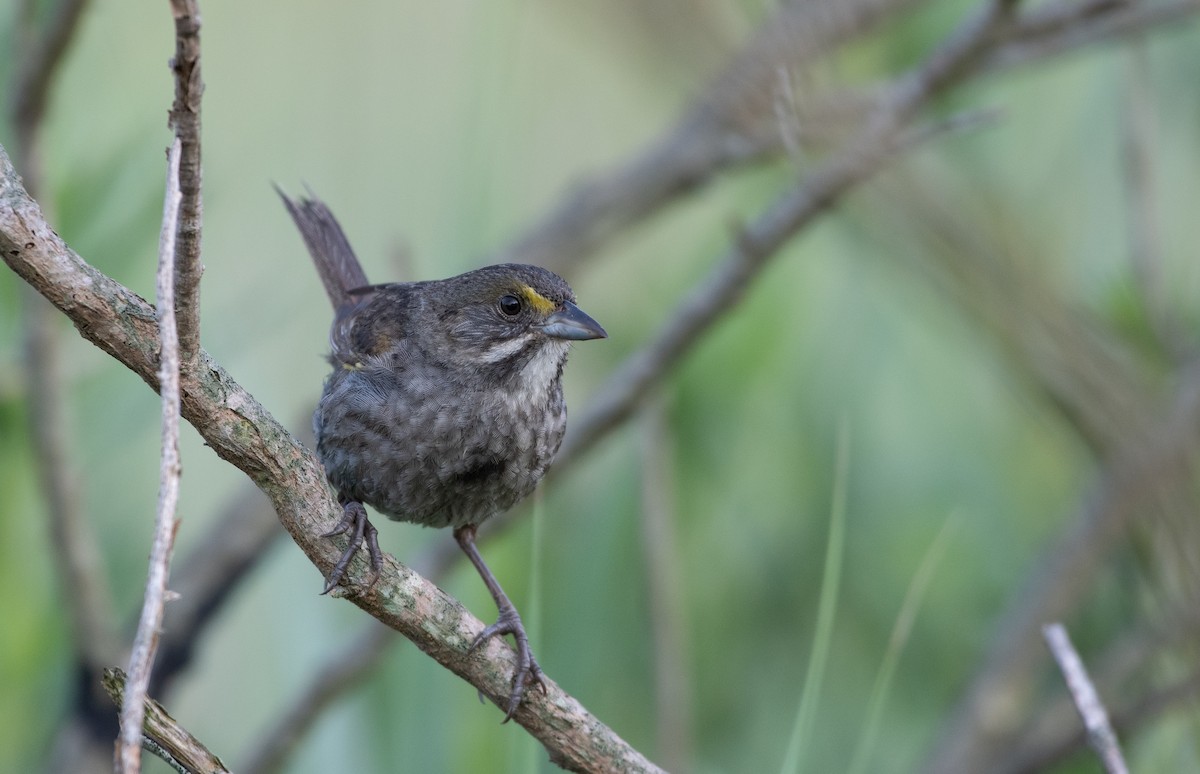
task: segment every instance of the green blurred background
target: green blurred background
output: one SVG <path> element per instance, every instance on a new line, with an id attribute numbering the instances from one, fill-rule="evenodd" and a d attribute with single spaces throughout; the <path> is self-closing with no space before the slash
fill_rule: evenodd
<path id="1" fill-rule="evenodd" d="M 519 607 L 536 618 L 535 653 L 550 676 L 648 757 L 699 772 L 776 772 L 785 762 L 813 646 L 835 481 L 839 426 L 848 440 L 845 553 L 828 660 L 802 770 L 845 771 L 865 730 L 869 697 L 907 588 L 944 525 L 950 530 L 888 692 L 868 772 L 918 769 L 1037 557 L 1064 528 L 1097 474 L 1097 451 L 1021 366 L 1021 355 L 945 281 L 931 245 L 959 249 L 934 232 L 948 223 L 1012 262 L 1018 275 L 1114 332 L 1158 381 L 1172 380 L 1134 291 L 1121 137 L 1130 77 L 1129 52 L 1106 46 L 968 84 L 938 109 L 1002 108 L 998 122 L 934 141 L 796 238 L 668 379 L 651 414 L 621 428 L 544 490 L 536 531 L 529 515 L 483 551 Z M 203 346 L 286 425 L 302 433 L 323 378 L 329 307 L 271 181 L 295 193 L 306 183 L 333 207 L 374 280 L 447 276 L 478 265 L 583 181 L 627 159 L 665 129 L 775 6 L 742 0 L 624 0 L 354 3 L 260 1 L 203 5 L 204 231 Z M 89 263 L 152 298 L 173 36 L 167 3 L 92 3 L 60 76 L 44 131 L 45 204 L 58 231 Z M 0 271 L 0 772 L 42 770 L 75 690 L 68 623 L 30 449 L 22 372 L 19 280 Z M 279 539 L 204 634 L 194 663 L 163 700 L 176 717 L 235 769 L 314 672 L 370 623 L 356 607 L 318 595 L 321 577 L 290 541 Z M 607 375 L 648 339 L 730 244 L 730 224 L 751 219 L 816 161 L 784 159 L 731 172 L 571 269 L 581 306 L 608 328 L 609 340 L 576 348 L 565 387 L 574 418 L 582 417 Z M 539 747 L 458 679 L 401 641 L 366 684 L 332 706 L 297 750 L 287 772 L 522 771 L 551 769 Z M 157 487 L 158 401 L 145 384 L 61 325 L 74 457 L 121 627 L 140 606 Z M 1193 347 L 1200 285 L 1195 210 L 1200 192 L 1200 29 L 1190 22 L 1142 46 L 1152 109 L 1159 227 L 1167 300 Z M 669 657 L 687 685 L 683 741 L 664 742 L 657 715 L 649 562 L 642 525 L 647 489 L 670 504 L 684 646 Z M 1146 550 L 1113 554 L 1069 624 L 1086 659 L 1139 621 L 1161 595 Z M 840 54 L 821 77 L 862 84 L 917 62 L 974 6 L 966 1 L 927 3 Z M 247 481 L 186 431 L 178 558 L 187 557 Z M 1198 771 L 1194 711 L 1157 720 L 1126 743 L 1136 771 Z M 403 562 L 450 534 L 386 523 L 380 543 Z M 472 570 L 459 566 L 444 587 L 487 621 L 494 607 Z M 14 45 L 16 8 L 0 6 L 0 52 Z M 1094 771 L 1094 760 L 1079 754 L 1057 771 Z M 0 83 L 10 82 L 15 62 L 0 55 Z M 1047 664 L 1042 692 L 1060 690 Z"/>

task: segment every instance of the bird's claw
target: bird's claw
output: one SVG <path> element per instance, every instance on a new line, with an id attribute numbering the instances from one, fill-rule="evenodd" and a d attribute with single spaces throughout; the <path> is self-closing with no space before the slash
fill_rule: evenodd
<path id="1" fill-rule="evenodd" d="M 528 687 L 532 685 L 540 688 L 544 696 L 547 690 L 543 672 L 533 655 L 529 645 L 528 638 L 519 615 L 514 608 L 500 611 L 498 620 L 486 628 L 475 637 L 467 651 L 469 654 L 489 639 L 495 636 L 507 634 L 513 635 L 516 647 L 517 663 L 513 678 L 511 691 L 503 723 L 507 722 L 513 718 L 523 698 Z"/>
<path id="2" fill-rule="evenodd" d="M 365 543 L 368 550 L 372 574 L 366 589 L 369 590 L 377 581 L 382 563 L 382 553 L 377 541 L 377 530 L 368 518 L 364 506 L 358 502 L 351 501 L 343 504 L 343 516 L 335 527 L 321 536 L 332 537 L 352 530 L 349 544 L 327 579 L 322 594 L 327 594 L 335 588 L 343 578 L 350 562 L 360 546 Z"/>

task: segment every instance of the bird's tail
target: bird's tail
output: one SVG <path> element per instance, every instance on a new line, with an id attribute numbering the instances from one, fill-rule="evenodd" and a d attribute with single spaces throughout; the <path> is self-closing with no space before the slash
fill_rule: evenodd
<path id="1" fill-rule="evenodd" d="M 308 197 L 292 200 L 276 185 L 276 190 L 299 230 L 317 269 L 335 312 L 341 314 L 361 300 L 361 295 L 351 292 L 364 289 L 370 284 L 340 225 L 326 205 L 310 193 Z"/>

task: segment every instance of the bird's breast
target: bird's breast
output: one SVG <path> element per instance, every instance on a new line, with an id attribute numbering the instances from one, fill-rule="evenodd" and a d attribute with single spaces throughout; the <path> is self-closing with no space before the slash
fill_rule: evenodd
<path id="1" fill-rule="evenodd" d="M 471 385 L 432 371 L 409 367 L 402 373 L 381 369 L 342 369 L 331 376 L 314 418 L 319 454 L 332 484 L 342 496 L 364 502 L 389 517 L 434 526 L 456 526 L 478 522 L 508 508 L 532 491 L 547 469 L 562 440 L 567 418 L 558 371 L 551 380 L 523 380 L 507 385 Z"/>

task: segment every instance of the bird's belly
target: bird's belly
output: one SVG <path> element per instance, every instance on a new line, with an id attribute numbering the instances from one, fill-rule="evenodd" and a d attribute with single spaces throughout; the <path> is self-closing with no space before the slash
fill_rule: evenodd
<path id="1" fill-rule="evenodd" d="M 390 518 L 436 527 L 473 525 L 509 508 L 533 490 L 559 447 L 565 428 L 565 412 L 561 400 L 545 402 L 540 407 L 482 393 L 463 396 L 424 394 L 418 400 L 378 396 L 365 400 L 359 390 L 334 390 L 327 393 L 314 417 L 319 455 L 332 485 L 343 498 L 361 501 Z"/>

